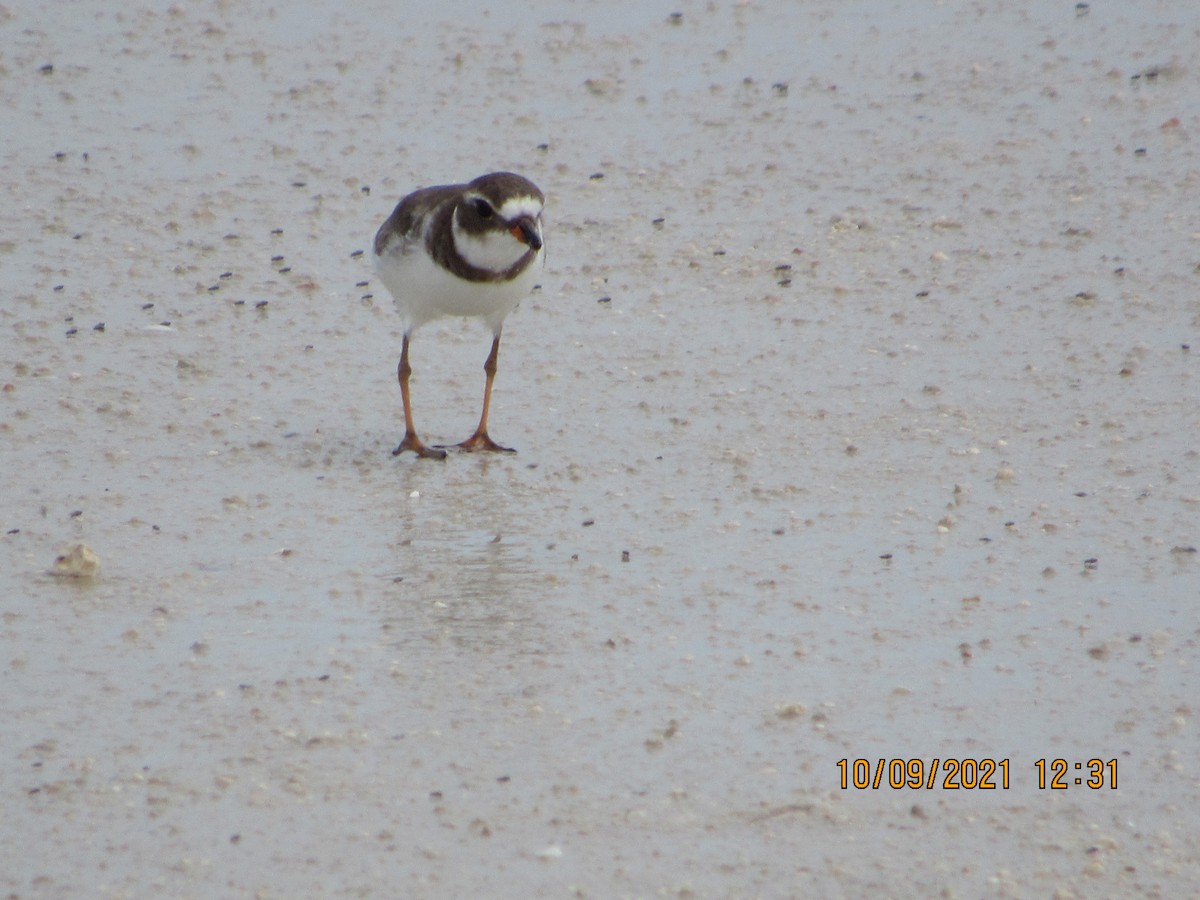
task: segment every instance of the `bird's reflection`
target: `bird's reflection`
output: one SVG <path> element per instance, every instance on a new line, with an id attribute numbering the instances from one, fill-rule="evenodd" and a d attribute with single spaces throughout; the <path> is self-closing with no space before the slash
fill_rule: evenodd
<path id="1" fill-rule="evenodd" d="M 389 583 L 382 593 L 384 628 L 398 645 L 448 645 L 478 650 L 503 647 L 509 652 L 537 652 L 545 629 L 535 616 L 540 600 L 551 588 L 546 573 L 535 564 L 527 536 L 480 529 L 494 523 L 485 521 L 460 522 L 423 518 L 418 522 L 401 522 L 389 549 L 392 558 L 382 577 Z M 494 524 L 513 524 L 511 518 Z M 485 504 L 475 509 L 495 508 Z"/>

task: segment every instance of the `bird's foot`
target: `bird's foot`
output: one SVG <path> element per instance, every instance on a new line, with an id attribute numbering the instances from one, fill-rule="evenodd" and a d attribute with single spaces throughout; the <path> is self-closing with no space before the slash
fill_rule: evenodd
<path id="1" fill-rule="evenodd" d="M 430 447 L 424 444 L 415 433 L 407 432 L 400 444 L 392 452 L 392 456 L 397 456 L 407 450 L 411 450 L 416 453 L 419 458 L 444 459 L 447 455 L 445 450 L 437 447 Z"/>
<path id="2" fill-rule="evenodd" d="M 516 453 L 516 449 L 502 446 L 493 441 L 486 432 L 477 432 L 469 438 L 453 446 L 463 451 L 470 452 L 486 451 L 493 452 Z"/>

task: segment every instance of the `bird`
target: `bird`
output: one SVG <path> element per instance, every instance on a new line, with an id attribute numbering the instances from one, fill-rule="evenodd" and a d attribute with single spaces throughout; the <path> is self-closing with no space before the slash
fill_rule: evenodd
<path id="1" fill-rule="evenodd" d="M 409 344 L 414 331 L 425 323 L 448 315 L 481 318 L 494 335 L 484 369 L 486 378 L 481 416 L 474 434 L 454 447 L 466 451 L 516 452 L 495 442 L 488 434 L 488 416 L 504 319 L 533 288 L 539 263 L 544 264 L 543 212 L 546 197 L 528 177 L 502 170 L 482 175 L 467 183 L 423 187 L 402 198 L 374 236 L 373 252 L 377 274 L 392 296 L 403 321 L 402 349 L 397 369 L 405 421 L 405 433 L 393 456 L 410 449 L 420 458 L 445 459 L 446 447 L 424 444 L 414 427 L 409 387 Z"/>

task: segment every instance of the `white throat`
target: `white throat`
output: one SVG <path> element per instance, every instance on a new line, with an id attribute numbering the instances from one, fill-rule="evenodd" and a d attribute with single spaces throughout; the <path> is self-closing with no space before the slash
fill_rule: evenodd
<path id="1" fill-rule="evenodd" d="M 494 273 L 502 272 L 512 267 L 529 248 L 507 231 L 489 231 L 482 234 L 475 234 L 462 230 L 455 220 L 452 230 L 455 247 L 464 260 L 475 268 Z"/>
<path id="2" fill-rule="evenodd" d="M 517 263 L 531 248 L 506 229 L 490 230 L 481 234 L 469 232 L 461 228 L 456 209 L 451 222 L 452 235 L 456 249 L 463 259 L 472 266 L 482 270 L 496 273 L 505 271 Z M 541 237 L 540 220 L 541 204 L 532 198 L 514 198 L 505 202 L 497 213 L 505 221 L 515 221 L 522 216 L 528 216 L 538 223 L 538 233 Z"/>

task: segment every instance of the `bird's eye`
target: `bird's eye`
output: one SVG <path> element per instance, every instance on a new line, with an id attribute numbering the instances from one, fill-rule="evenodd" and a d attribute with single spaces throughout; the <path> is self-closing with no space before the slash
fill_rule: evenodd
<path id="1" fill-rule="evenodd" d="M 493 210 L 490 204 L 482 198 L 478 198 L 473 201 L 473 207 L 478 216 L 482 219 L 487 219 L 492 216 Z"/>

